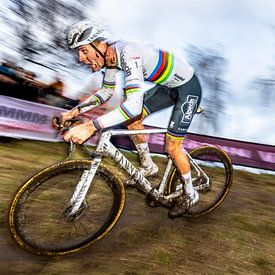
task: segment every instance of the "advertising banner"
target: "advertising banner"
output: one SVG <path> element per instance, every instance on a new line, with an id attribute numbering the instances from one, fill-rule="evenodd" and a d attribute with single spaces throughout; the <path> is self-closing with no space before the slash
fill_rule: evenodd
<path id="1" fill-rule="evenodd" d="M 57 132 L 51 126 L 51 121 L 54 116 L 59 116 L 61 112 L 66 111 L 63 109 L 5 96 L 0 96 L 0 136 L 49 141 L 62 141 L 62 137 L 57 136 Z M 227 152 L 234 164 L 263 169 L 266 169 L 275 171 L 275 146 L 240 141 L 213 137 L 189 133 L 184 140 L 184 146 L 188 151 L 204 145 L 210 145 L 217 146 Z M 165 134 L 153 134 L 149 136 L 149 145 L 152 152 L 161 153 L 165 151 L 164 146 Z M 113 142 L 118 146 L 129 149 L 134 149 L 133 145 L 128 137 L 117 136 L 113 138 Z M 89 143 L 96 144 L 96 137 L 93 137 Z M 92 119 L 92 116 L 87 117 Z"/>
<path id="2" fill-rule="evenodd" d="M 18 138 L 35 139 L 41 140 L 52 141 L 56 140 L 56 131 L 51 128 L 51 123 L 52 117 L 57 116 L 64 110 L 62 109 L 46 105 L 36 103 L 6 96 L 0 96 L 0 135 L 5 136 Z"/>

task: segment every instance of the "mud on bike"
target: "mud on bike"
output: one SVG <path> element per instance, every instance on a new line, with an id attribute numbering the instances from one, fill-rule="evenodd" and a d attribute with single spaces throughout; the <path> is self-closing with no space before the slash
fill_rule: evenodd
<path id="1" fill-rule="evenodd" d="M 9 227 L 12 237 L 18 246 L 27 251 L 38 255 L 59 256 L 80 251 L 98 241 L 108 234 L 118 220 L 123 210 L 125 201 L 125 187 L 116 170 L 109 166 L 102 163 L 102 159 L 107 156 L 112 158 L 120 168 L 125 170 L 135 183 L 136 188 L 142 191 L 145 195 L 147 204 L 151 206 L 157 206 L 160 199 L 171 200 L 183 194 L 182 186 L 176 169 L 169 157 L 159 187 L 154 188 L 150 180 L 144 177 L 138 170 L 111 141 L 111 136 L 143 134 L 165 133 L 167 129 L 124 130 L 115 129 L 106 131 L 101 133 L 96 149 L 90 153 L 90 159 L 72 160 L 64 160 L 40 171 L 24 183 L 16 192 L 9 210 Z M 217 147 L 203 146 L 186 153 L 190 160 L 194 188 L 200 193 L 200 201 L 184 215 L 188 217 L 197 217 L 211 212 L 219 206 L 228 194 L 232 181 L 233 170 L 231 162 L 226 153 Z"/>

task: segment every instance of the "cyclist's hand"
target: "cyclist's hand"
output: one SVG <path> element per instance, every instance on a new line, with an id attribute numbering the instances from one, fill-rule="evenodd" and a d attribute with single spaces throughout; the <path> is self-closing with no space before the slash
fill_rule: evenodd
<path id="1" fill-rule="evenodd" d="M 61 119 L 60 117 L 61 123 L 61 125 L 65 124 L 65 122 L 69 120 L 78 116 L 79 115 L 79 111 L 78 108 L 73 108 L 72 110 L 62 113 L 61 114 Z"/>
<path id="2" fill-rule="evenodd" d="M 57 129 L 55 130 L 60 130 L 61 126 L 60 119 L 59 117 L 53 117 L 52 122 L 52 128 Z"/>
<path id="3" fill-rule="evenodd" d="M 68 131 L 65 133 L 64 138 L 65 141 L 70 141 L 70 140 L 75 143 L 80 144 L 84 143 L 87 139 L 91 137 L 97 130 L 94 126 L 91 120 L 89 122 L 81 124 L 72 128 Z"/>

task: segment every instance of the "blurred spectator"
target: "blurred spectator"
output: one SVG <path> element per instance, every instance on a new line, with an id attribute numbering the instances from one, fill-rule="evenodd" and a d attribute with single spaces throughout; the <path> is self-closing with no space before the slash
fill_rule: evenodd
<path id="1" fill-rule="evenodd" d="M 16 74 L 20 83 L 24 84 L 28 84 L 36 81 L 36 74 L 34 72 L 28 71 L 21 67 L 17 67 L 16 72 Z"/>
<path id="2" fill-rule="evenodd" d="M 0 74 L 8 77 L 12 78 L 12 79 L 16 77 L 16 73 L 14 69 L 10 66 L 12 65 L 6 62 L 3 62 L 0 66 Z"/>
<path id="3" fill-rule="evenodd" d="M 18 66 L 14 62 L 8 61 L 4 61 L 0 66 L 0 94 L 21 99 L 40 103 L 63 108 L 70 109 L 77 105 L 79 101 L 68 98 L 63 95 L 64 91 L 64 84 L 57 76 L 52 83 L 46 84 L 41 82 L 36 79 L 36 74 L 23 68 Z"/>
<path id="4" fill-rule="evenodd" d="M 5 60 L 0 67 L 0 80 L 1 82 L 0 87 L 1 89 L 0 94 L 22 99 L 31 100 L 36 100 L 38 95 L 40 86 L 35 83 L 35 79 L 36 75 L 32 72 L 24 70 L 22 67 L 18 67 L 15 63 L 7 60 Z"/>
<path id="5" fill-rule="evenodd" d="M 39 104 L 40 103 L 58 107 L 68 109 L 70 109 L 76 106 L 79 102 L 78 100 L 74 100 L 64 96 L 63 94 L 64 90 L 64 83 L 57 77 L 56 77 L 55 81 L 46 86 L 45 88 L 40 91 L 40 95 L 38 99 Z"/>
<path id="6" fill-rule="evenodd" d="M 9 77 L 4 75 L 5 74 L 0 74 L 0 82 L 2 83 L 6 83 L 12 85 L 16 84 L 16 81 Z"/>
<path id="7" fill-rule="evenodd" d="M 14 70 L 7 66 L 5 65 L 7 64 L 3 63 L 0 66 L 0 80 L 1 84 L 2 82 L 10 84 L 14 84 L 17 82 L 13 79 L 16 78 L 16 74 Z"/>
<path id="8" fill-rule="evenodd" d="M 57 77 L 56 77 L 55 81 L 48 85 L 47 89 L 46 87 L 48 93 L 53 95 L 62 96 L 63 94 L 64 87 L 64 83 Z"/>
<path id="9" fill-rule="evenodd" d="M 13 63 L 6 61 L 4 61 L 0 66 L 0 93 L 4 95 L 14 96 L 16 90 L 15 87 L 17 84 L 17 75 L 15 69 L 14 70 L 15 67 Z"/>

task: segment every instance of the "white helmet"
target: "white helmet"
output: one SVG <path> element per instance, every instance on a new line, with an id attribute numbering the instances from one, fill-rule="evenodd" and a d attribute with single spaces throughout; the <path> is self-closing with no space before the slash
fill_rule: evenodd
<path id="1" fill-rule="evenodd" d="M 103 38 L 107 39 L 110 36 L 106 29 L 106 26 L 95 21 L 89 20 L 84 20 L 71 26 L 67 37 L 68 46 L 72 49 L 74 49 L 80 46 L 89 44 L 93 42 L 95 40 L 99 38 Z"/>

